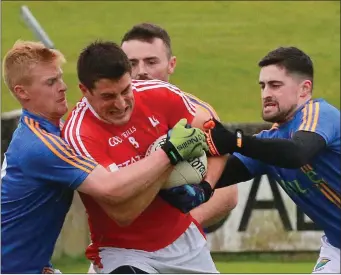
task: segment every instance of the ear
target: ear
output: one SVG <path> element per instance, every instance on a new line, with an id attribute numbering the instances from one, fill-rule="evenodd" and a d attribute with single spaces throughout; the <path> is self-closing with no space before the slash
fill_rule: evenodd
<path id="1" fill-rule="evenodd" d="M 16 85 L 13 90 L 14 92 L 15 98 L 16 96 L 18 100 L 23 101 L 28 101 L 30 98 L 30 96 L 28 92 L 23 85 Z"/>
<path id="2" fill-rule="evenodd" d="M 84 97 L 85 95 L 85 98 L 88 94 L 89 96 L 90 91 L 85 87 L 87 86 L 85 86 L 81 83 L 79 83 L 79 88 L 81 91 Z"/>
<path id="3" fill-rule="evenodd" d="M 304 97 L 303 98 L 307 96 L 311 95 L 312 91 L 312 81 L 308 80 L 304 80 L 301 85 L 300 94 L 299 92 L 300 97 Z"/>
<path id="4" fill-rule="evenodd" d="M 169 75 L 173 74 L 176 66 L 176 56 L 172 56 L 170 59 L 168 69 L 168 73 Z"/>

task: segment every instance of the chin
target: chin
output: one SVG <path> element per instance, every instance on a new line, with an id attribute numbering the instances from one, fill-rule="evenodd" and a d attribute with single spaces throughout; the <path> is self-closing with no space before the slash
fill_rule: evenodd
<path id="1" fill-rule="evenodd" d="M 127 124 L 129 122 L 131 115 L 132 114 L 128 114 L 122 118 L 116 119 L 118 118 L 113 118 L 111 121 L 111 123 L 115 125 L 120 126 Z"/>
<path id="2" fill-rule="evenodd" d="M 57 112 L 59 113 L 57 114 L 61 116 L 61 117 L 65 115 L 68 111 L 68 106 L 67 105 L 61 108 L 59 108 Z"/>
<path id="3" fill-rule="evenodd" d="M 277 122 L 277 117 L 276 115 L 264 114 L 263 112 L 262 117 L 264 121 L 273 123 Z"/>

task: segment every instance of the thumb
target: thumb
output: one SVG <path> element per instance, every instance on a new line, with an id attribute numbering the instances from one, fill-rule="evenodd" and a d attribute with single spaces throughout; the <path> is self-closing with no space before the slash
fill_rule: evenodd
<path id="1" fill-rule="evenodd" d="M 185 118 L 181 119 L 178 123 L 178 125 L 183 126 L 185 126 L 187 124 L 187 120 L 188 119 Z"/>

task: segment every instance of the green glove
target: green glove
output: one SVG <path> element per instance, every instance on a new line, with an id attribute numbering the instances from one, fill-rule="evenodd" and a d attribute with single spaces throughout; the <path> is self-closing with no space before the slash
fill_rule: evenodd
<path id="1" fill-rule="evenodd" d="M 168 132 L 166 142 L 161 148 L 165 151 L 171 162 L 174 165 L 181 161 L 196 157 L 200 157 L 204 152 L 204 150 L 208 152 L 208 145 L 207 145 L 204 132 L 197 128 L 193 128 L 188 124 L 186 119 L 181 119 L 173 128 L 173 129 Z"/>

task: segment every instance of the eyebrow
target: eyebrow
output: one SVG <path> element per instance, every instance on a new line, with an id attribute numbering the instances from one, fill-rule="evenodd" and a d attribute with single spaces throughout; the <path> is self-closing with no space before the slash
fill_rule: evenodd
<path id="1" fill-rule="evenodd" d="M 277 83 L 284 83 L 282 81 L 276 80 L 271 80 L 266 83 L 272 84 Z M 265 84 L 265 82 L 263 81 L 259 81 L 259 84 Z"/>
<path id="2" fill-rule="evenodd" d="M 101 96 L 113 96 L 113 94 L 112 93 L 104 92 L 99 95 Z M 131 84 L 129 84 L 119 93 L 124 93 L 126 91 L 130 88 Z"/>
<path id="3" fill-rule="evenodd" d="M 145 60 L 159 59 L 157 56 L 153 56 L 144 58 L 142 59 Z M 138 59 L 136 58 L 130 58 L 129 61 L 138 61 Z"/>
<path id="4" fill-rule="evenodd" d="M 64 72 L 60 72 L 56 75 L 48 78 L 44 81 L 47 82 L 53 80 L 57 80 L 57 79 L 62 77 L 63 73 Z"/>

